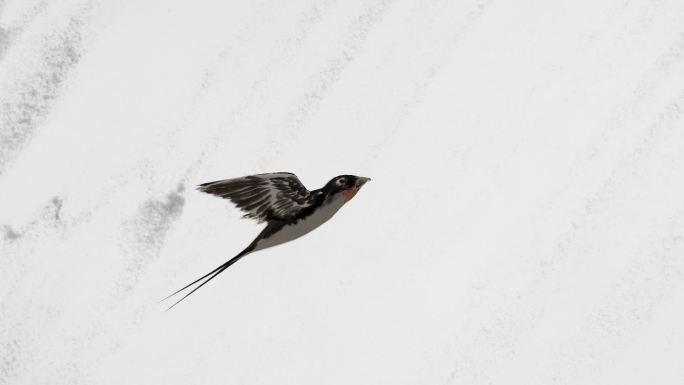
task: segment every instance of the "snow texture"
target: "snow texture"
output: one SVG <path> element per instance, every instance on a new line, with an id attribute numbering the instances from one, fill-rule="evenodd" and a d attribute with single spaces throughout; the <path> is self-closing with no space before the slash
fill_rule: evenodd
<path id="1" fill-rule="evenodd" d="M 684 4 L 681 0 L 519 1 L 487 0 L 439 1 L 353 1 L 0 0 L 0 385 L 91 384 L 684 384 Z M 248 256 L 168 313 L 158 300 L 240 252 L 263 227 L 246 219 L 226 201 L 195 191 L 197 183 L 277 170 L 295 172 L 308 188 L 318 188 L 337 174 L 357 174 L 374 179 L 329 222 L 301 239 Z"/>

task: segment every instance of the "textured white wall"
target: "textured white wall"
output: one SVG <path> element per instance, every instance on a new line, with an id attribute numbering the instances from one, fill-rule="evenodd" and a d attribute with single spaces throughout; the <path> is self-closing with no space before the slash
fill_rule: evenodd
<path id="1" fill-rule="evenodd" d="M 75 1 L 3 0 L 0 11 L 0 384 L 684 384 L 684 95 L 684 1 L 616 0 L 563 2 L 538 0 L 390 1 Z M 293 171 L 312 189 L 341 173 L 363 174 L 374 179 L 328 224 L 298 241 L 248 256 L 169 313 L 156 301 L 241 251 L 261 229 L 224 201 L 193 190 L 196 183 L 270 171 Z"/>

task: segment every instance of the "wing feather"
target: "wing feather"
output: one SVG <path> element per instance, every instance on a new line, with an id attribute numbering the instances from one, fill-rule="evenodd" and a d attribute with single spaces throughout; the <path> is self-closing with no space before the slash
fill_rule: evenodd
<path id="1" fill-rule="evenodd" d="M 313 194 L 305 188 L 297 176 L 291 173 L 280 172 L 276 173 L 260 174 L 205 183 L 198 186 L 200 191 L 228 199 L 240 209 L 245 212 L 244 217 L 262 222 L 270 220 L 280 220 L 289 223 L 295 222 L 300 214 L 315 203 Z"/>

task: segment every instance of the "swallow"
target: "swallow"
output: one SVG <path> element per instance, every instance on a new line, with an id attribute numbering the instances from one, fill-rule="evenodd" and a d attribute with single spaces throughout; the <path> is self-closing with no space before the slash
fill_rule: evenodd
<path id="1" fill-rule="evenodd" d="M 199 191 L 228 199 L 244 212 L 243 218 L 255 219 L 258 223 L 266 223 L 266 226 L 246 248 L 235 256 L 213 270 L 178 290 L 162 300 L 166 300 L 198 283 L 201 283 L 167 309 L 169 310 L 185 299 L 243 257 L 251 253 L 288 242 L 307 234 L 333 217 L 340 208 L 354 197 L 362 186 L 371 179 L 352 175 L 342 175 L 334 177 L 321 188 L 309 192 L 295 174 L 283 172 L 254 175 L 211 182 L 201 184 L 197 187 Z"/>

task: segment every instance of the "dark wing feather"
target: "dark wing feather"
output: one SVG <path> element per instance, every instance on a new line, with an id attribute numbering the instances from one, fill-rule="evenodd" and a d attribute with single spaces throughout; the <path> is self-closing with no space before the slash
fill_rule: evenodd
<path id="1" fill-rule="evenodd" d="M 271 220 L 278 220 L 291 223 L 297 220 L 299 214 L 314 204 L 313 196 L 310 191 L 306 189 L 296 175 L 282 172 L 255 175 L 205 183 L 198 186 L 200 191 L 231 200 L 236 206 L 246 213 L 243 217 L 255 219 L 259 222 Z"/>

